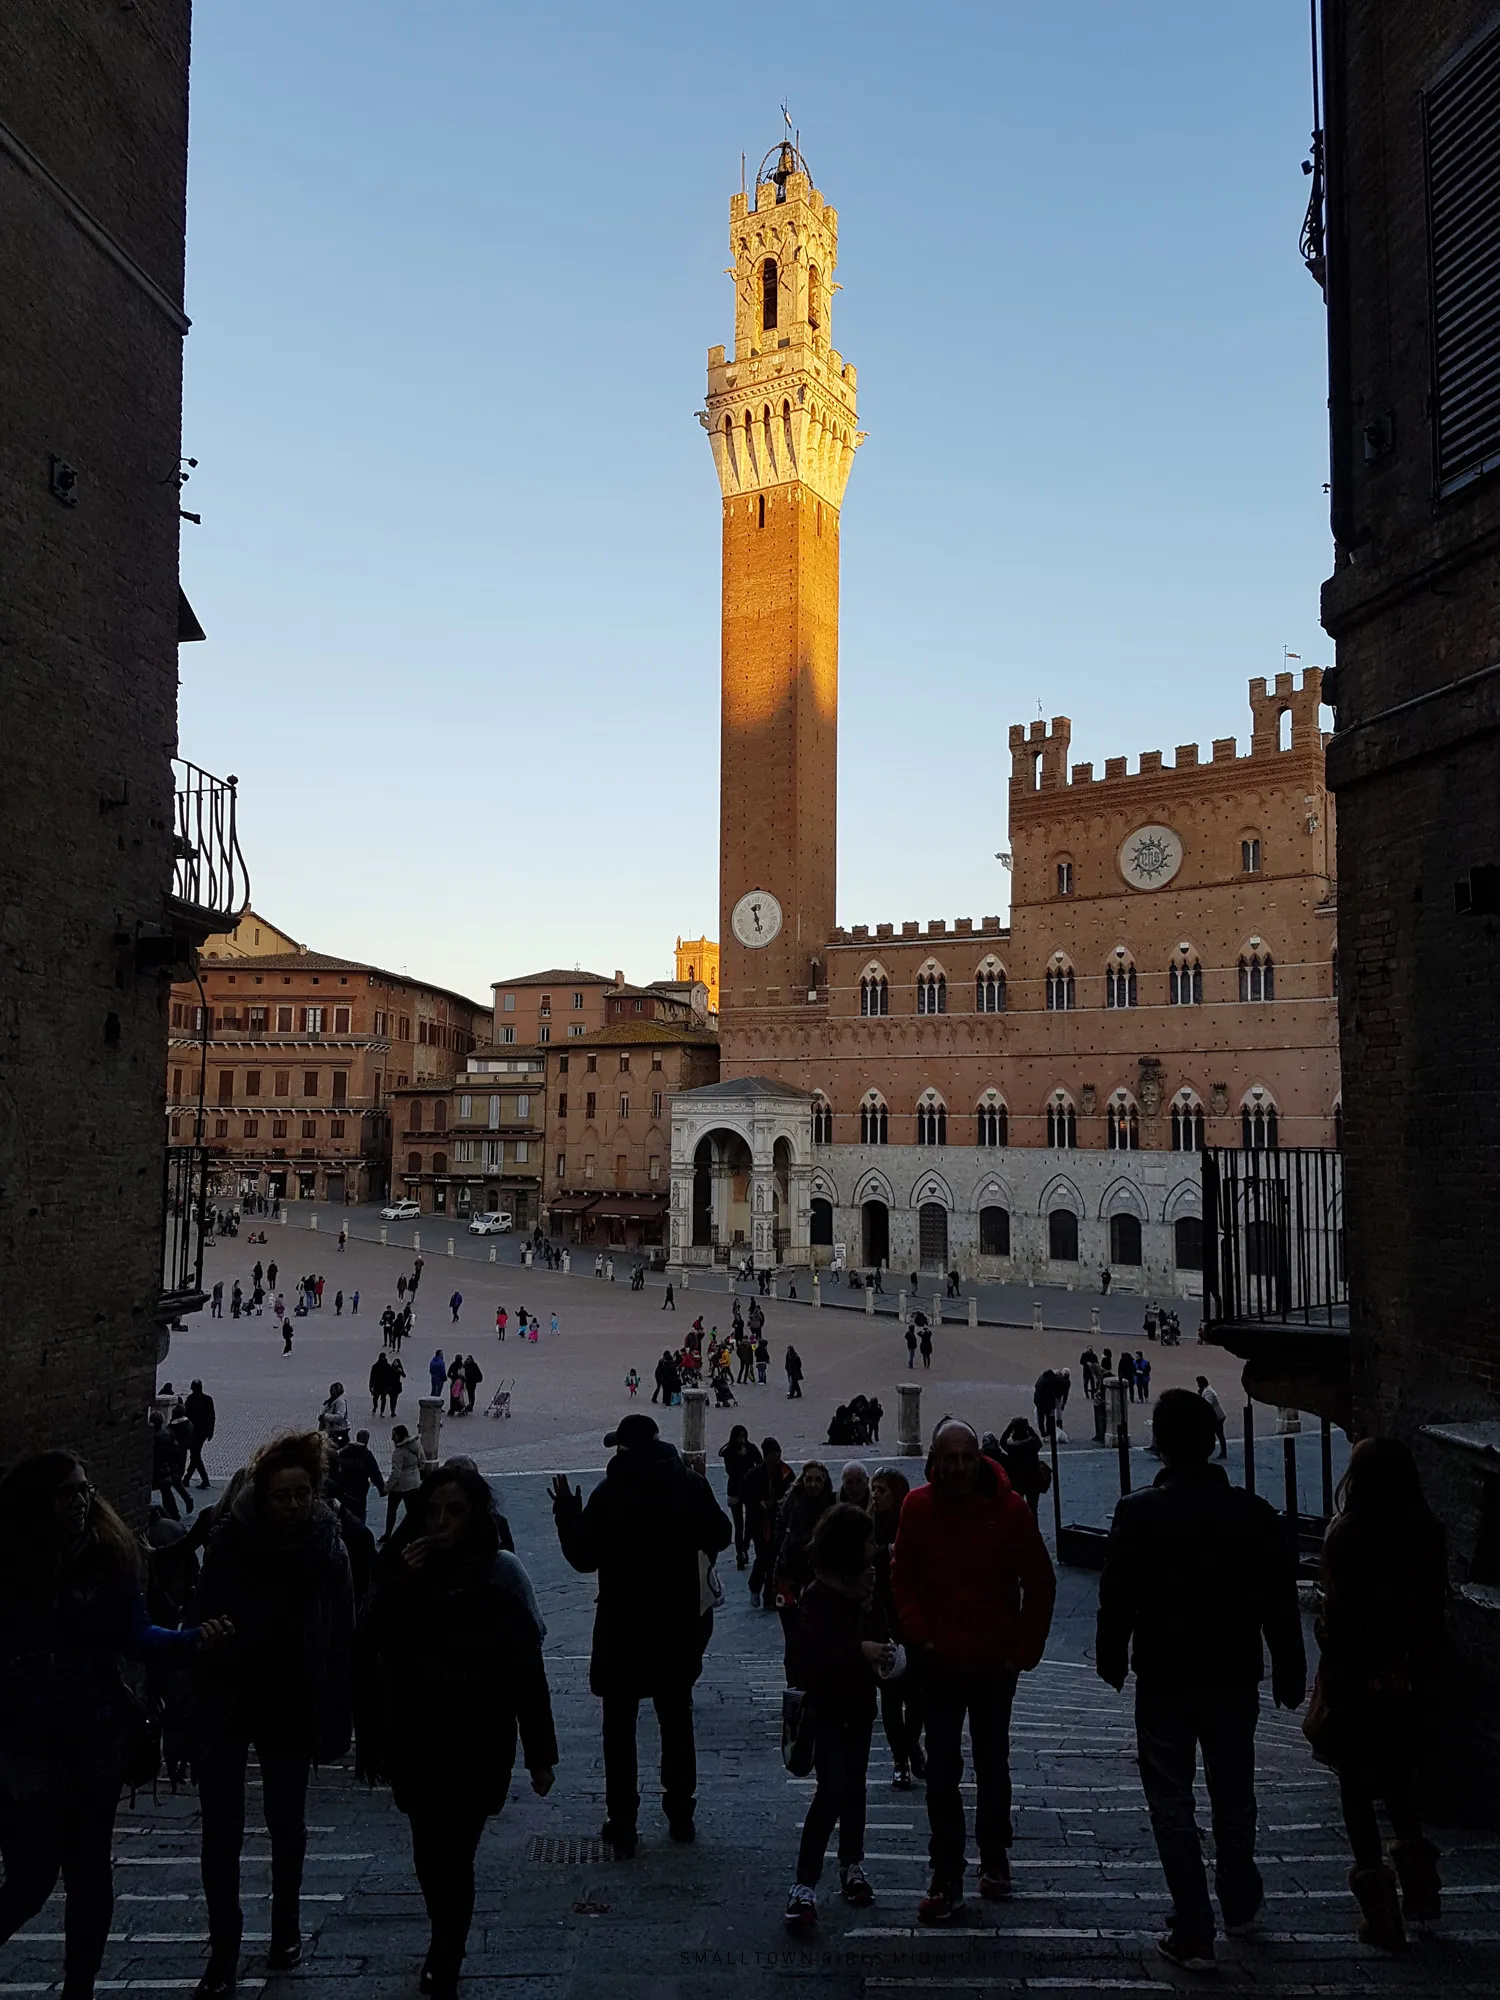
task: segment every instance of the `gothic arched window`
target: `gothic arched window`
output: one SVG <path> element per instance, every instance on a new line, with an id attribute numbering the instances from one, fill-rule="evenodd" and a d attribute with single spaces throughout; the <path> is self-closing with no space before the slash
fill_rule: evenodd
<path id="1" fill-rule="evenodd" d="M 888 1143 L 888 1109 L 877 1093 L 871 1091 L 860 1104 L 860 1143 L 868 1145 L 883 1145 Z"/>
<path id="2" fill-rule="evenodd" d="M 886 1016 L 889 1012 L 889 985 L 886 977 L 877 967 L 870 967 L 860 979 L 861 1015 L 865 1017 Z"/>
<path id="3" fill-rule="evenodd" d="M 1117 952 L 1106 968 L 1106 1006 L 1111 1009 L 1134 1007 L 1137 1003 L 1137 978 L 1135 965 L 1127 956 Z"/>
<path id="4" fill-rule="evenodd" d="M 1047 1108 L 1047 1144 L 1050 1149 L 1069 1150 L 1076 1148 L 1077 1141 L 1075 1108 L 1064 1092 L 1058 1091 L 1049 1102 Z"/>
<path id="5" fill-rule="evenodd" d="M 1181 946 L 1169 964 L 1169 1003 L 1175 1006 L 1200 1005 L 1203 1000 L 1203 977 L 1201 964 L 1195 952 L 1189 946 Z"/>
<path id="6" fill-rule="evenodd" d="M 808 324 L 814 331 L 820 327 L 822 314 L 822 287 L 819 269 L 816 265 L 810 265 L 808 276 Z"/>
<path id="7" fill-rule="evenodd" d="M 1008 1109 L 993 1090 L 987 1093 L 976 1109 L 976 1144 L 982 1148 L 1006 1146 L 1008 1142 Z"/>
<path id="8" fill-rule="evenodd" d="M 919 1145 L 936 1146 L 945 1145 L 947 1140 L 946 1121 L 946 1108 L 935 1092 L 928 1090 L 918 1102 L 917 1111 L 917 1141 Z"/>
<path id="9" fill-rule="evenodd" d="M 997 1013 L 1006 1010 L 1006 973 L 997 960 L 987 959 L 981 964 L 976 974 L 976 1011 L 982 1013 Z"/>
<path id="10" fill-rule="evenodd" d="M 818 1092 L 815 1096 L 812 1114 L 814 1144 L 831 1144 L 833 1133 L 833 1115 L 831 1106 L 822 1093 Z"/>
<path id="11" fill-rule="evenodd" d="M 778 270 L 775 258 L 767 257 L 763 262 L 761 275 L 762 295 L 762 329 L 766 331 L 775 330 L 778 324 Z"/>
<path id="12" fill-rule="evenodd" d="M 916 984 L 917 1009 L 918 1015 L 946 1013 L 947 1009 L 946 977 L 940 970 L 926 969 L 918 976 Z"/>
<path id="13" fill-rule="evenodd" d="M 1060 955 L 1048 969 L 1046 975 L 1046 1008 L 1050 1011 L 1072 1011 L 1076 1005 L 1074 971 Z"/>
<path id="14" fill-rule="evenodd" d="M 1241 956 L 1239 962 L 1239 997 L 1242 1002 L 1260 1002 L 1274 1000 L 1274 962 L 1269 951 L 1257 947 L 1248 949 Z"/>
<path id="15" fill-rule="evenodd" d="M 1242 1147 L 1248 1151 L 1273 1151 L 1278 1149 L 1279 1141 L 1277 1109 L 1274 1102 L 1264 1090 L 1257 1088 L 1249 1093 L 1242 1104 Z"/>
<path id="16" fill-rule="evenodd" d="M 1137 1107 L 1124 1090 L 1114 1092 L 1106 1108 L 1106 1143 L 1109 1150 L 1139 1150 L 1139 1119 Z"/>
<path id="17" fill-rule="evenodd" d="M 1184 1088 L 1173 1101 L 1171 1108 L 1172 1150 L 1179 1152 L 1202 1152 L 1205 1148 L 1205 1114 L 1201 1103 L 1190 1089 Z"/>

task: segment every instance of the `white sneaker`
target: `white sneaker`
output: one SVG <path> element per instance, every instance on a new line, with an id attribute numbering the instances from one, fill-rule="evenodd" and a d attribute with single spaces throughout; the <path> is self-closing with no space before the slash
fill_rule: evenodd
<path id="1" fill-rule="evenodd" d="M 788 1929 L 797 1932 L 809 1930 L 815 1925 L 817 1916 L 817 1900 L 815 1890 L 802 1884 L 794 1884 L 789 1894 L 784 1920 Z"/>

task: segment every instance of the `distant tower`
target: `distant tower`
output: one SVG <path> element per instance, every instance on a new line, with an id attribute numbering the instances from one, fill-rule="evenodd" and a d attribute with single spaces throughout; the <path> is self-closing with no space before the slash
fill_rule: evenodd
<path id="1" fill-rule="evenodd" d="M 700 419 L 709 433 L 723 494 L 720 886 L 721 1008 L 728 1011 L 804 1004 L 835 920 L 837 707 L 840 509 L 856 445 L 855 372 L 829 344 L 838 216 L 815 190 L 798 151 L 787 141 L 766 156 L 751 197 L 732 196 L 730 239 L 737 308 L 733 359 L 719 345 L 708 350 L 708 404 Z"/>

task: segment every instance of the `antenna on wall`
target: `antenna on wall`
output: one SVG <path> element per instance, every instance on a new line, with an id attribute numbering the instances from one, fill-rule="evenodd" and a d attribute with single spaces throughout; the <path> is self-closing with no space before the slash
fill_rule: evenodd
<path id="1" fill-rule="evenodd" d="M 742 184 L 741 191 L 743 196 L 747 193 L 746 183 L 746 155 L 742 149 Z"/>

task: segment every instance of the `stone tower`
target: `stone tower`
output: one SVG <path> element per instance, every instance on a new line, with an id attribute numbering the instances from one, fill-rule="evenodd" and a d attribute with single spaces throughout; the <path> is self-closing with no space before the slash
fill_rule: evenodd
<path id="1" fill-rule="evenodd" d="M 721 1010 L 728 1014 L 802 1004 L 825 984 L 824 950 L 835 920 L 837 710 L 840 510 L 854 451 L 862 438 L 856 427 L 855 372 L 831 345 L 830 326 L 837 252 L 837 215 L 814 187 L 798 152 L 788 141 L 767 154 L 751 197 L 742 191 L 731 200 L 730 244 L 736 296 L 734 352 L 709 348 L 707 407 L 700 417 L 710 437 L 723 498 L 720 872 Z"/>

